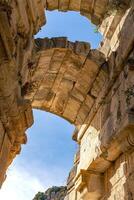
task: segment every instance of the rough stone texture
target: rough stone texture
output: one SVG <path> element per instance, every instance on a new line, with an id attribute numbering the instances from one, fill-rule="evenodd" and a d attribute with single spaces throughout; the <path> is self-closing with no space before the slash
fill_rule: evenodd
<path id="1" fill-rule="evenodd" d="M 21 144 L 25 144 L 27 140 L 25 132 L 33 123 L 32 108 L 36 108 L 54 113 L 66 119 L 75 125 L 76 129 L 73 134 L 73 138 L 79 145 L 79 150 L 74 159 L 74 165 L 69 175 L 67 186 L 67 194 L 64 200 L 114 200 L 130 200 L 134 199 L 134 161 L 134 65 L 134 4 L 133 0 L 101 0 L 81 0 L 62 0 L 58 1 L 54 0 L 33 0 L 0 0 L 0 107 L 0 186 L 6 178 L 5 174 L 8 167 L 16 156 L 21 150 Z M 100 48 L 95 50 L 90 49 L 90 44 L 82 42 L 69 42 L 66 37 L 55 38 L 33 39 L 33 35 L 45 24 L 44 9 L 53 10 L 57 9 L 63 11 L 73 10 L 79 12 L 91 20 L 104 35 L 104 39 L 101 43 Z"/>
<path id="2" fill-rule="evenodd" d="M 36 56 L 34 66 L 29 71 L 30 82 L 26 82 L 27 88 L 25 98 L 26 98 L 32 101 L 32 106 L 35 108 L 46 110 L 56 114 L 65 118 L 72 123 L 77 125 L 81 125 L 85 119 L 88 114 L 94 100 L 94 93 L 96 92 L 95 88 L 100 89 L 108 76 L 106 72 L 102 67 L 105 62 L 105 57 L 102 53 L 97 50 L 90 50 L 90 45 L 86 43 L 82 42 L 77 42 L 73 43 L 69 42 L 66 38 L 54 38 L 50 39 L 44 38 L 46 39 L 36 39 L 35 52 Z M 91 90 L 92 85 L 93 85 L 93 89 Z M 23 87 L 25 88 L 25 84 Z"/>

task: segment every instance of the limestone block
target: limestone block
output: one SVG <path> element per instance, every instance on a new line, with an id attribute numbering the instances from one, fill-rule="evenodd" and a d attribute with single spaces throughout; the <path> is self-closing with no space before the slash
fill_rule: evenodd
<path id="1" fill-rule="evenodd" d="M 58 50 L 55 50 L 51 61 L 49 67 L 48 71 L 52 73 L 58 73 L 59 70 L 62 64 L 62 62 L 65 56 L 66 52 L 65 51 L 61 51 L 57 49 Z"/>
<path id="2" fill-rule="evenodd" d="M 56 73 L 48 73 L 50 72 L 46 73 L 42 82 L 42 84 L 45 86 L 43 87 L 50 88 L 51 88 L 54 82 L 57 75 Z"/>
<path id="3" fill-rule="evenodd" d="M 127 173 L 126 171 L 127 175 L 132 174 L 133 170 L 134 162 L 134 152 L 130 153 L 132 154 L 126 154 L 127 166 Z"/>
<path id="4" fill-rule="evenodd" d="M 77 57 L 75 58 L 72 56 L 68 58 L 68 62 L 65 63 L 68 64 L 67 69 L 66 69 L 64 74 L 64 78 L 69 80 L 72 81 L 76 82 L 78 78 L 81 71 L 82 65 L 83 64 L 79 58 Z"/>
<path id="5" fill-rule="evenodd" d="M 1 121 L 0 122 L 0 152 L 2 148 L 2 146 L 4 139 L 5 130 Z"/>
<path id="6" fill-rule="evenodd" d="M 88 58 L 95 62 L 97 64 L 95 65 L 101 66 L 105 63 L 106 59 L 105 60 L 105 56 L 101 51 L 94 49 L 90 51 L 88 55 Z"/>
<path id="7" fill-rule="evenodd" d="M 105 159 L 105 155 L 103 158 L 103 154 L 98 154 L 98 158 L 97 156 L 96 159 L 94 159 L 91 163 L 89 167 L 89 170 L 93 170 L 94 171 L 95 170 L 100 173 L 103 173 L 110 167 L 111 163 L 109 160 Z"/>
<path id="8" fill-rule="evenodd" d="M 44 99 L 42 100 L 38 99 L 40 100 L 36 99 L 38 100 L 35 99 L 32 103 L 32 108 L 39 109 L 43 109 L 43 105 Z"/>
<path id="9" fill-rule="evenodd" d="M 44 101 L 48 101 L 48 97 L 46 96 L 48 96 L 50 92 L 50 88 L 46 88 L 41 86 L 37 91 L 35 96 L 34 97 L 34 102 L 36 100 L 46 102 Z M 49 99 L 50 101 L 50 98 Z"/>
<path id="10" fill-rule="evenodd" d="M 65 52 L 65 56 L 59 70 L 57 74 L 57 76 L 53 85 L 52 90 L 56 92 L 57 92 L 60 90 L 58 89 L 60 85 L 63 78 L 66 80 L 65 82 L 71 83 L 73 81 L 71 79 L 67 79 L 69 78 L 65 76 L 65 73 L 67 69 L 66 69 L 68 66 L 68 61 L 67 60 L 68 56 L 68 52 Z"/>
<path id="11" fill-rule="evenodd" d="M 33 23 L 36 24 L 37 23 L 36 19 L 37 21 L 37 15 L 39 18 L 37 11 L 37 1 L 35 0 L 28 0 L 27 3 L 29 7 L 29 8 L 30 13 L 29 11 L 30 15 L 31 18 Z"/>
<path id="12" fill-rule="evenodd" d="M 123 186 L 125 183 L 125 177 L 119 181 L 119 185 L 114 187 L 112 194 L 110 195 L 109 196 L 108 200 L 112 200 L 113 198 L 118 199 L 124 200 L 126 196 L 125 191 Z"/>
<path id="13" fill-rule="evenodd" d="M 63 78 L 61 82 L 60 81 L 59 90 L 62 92 L 69 92 L 73 87 L 73 83 L 74 85 L 73 81 Z"/>
<path id="14" fill-rule="evenodd" d="M 1 51 L 3 52 L 2 54 L 3 56 L 3 53 L 6 53 L 8 59 L 11 59 L 15 52 L 15 45 L 13 40 L 13 36 L 12 35 L 11 30 L 8 19 L 7 13 L 3 11 L 1 11 L 0 14 L 0 33 L 3 45 L 5 50 Z M 5 25 L 6 22 L 6 27 Z"/>
<path id="15" fill-rule="evenodd" d="M 30 29 L 29 20 L 28 22 L 28 17 L 26 9 L 26 0 L 22 1 L 24 0 L 17 0 L 18 10 L 19 14 L 19 18 L 18 29 L 19 33 L 23 35 L 23 34 L 26 35 L 27 35 Z"/>
<path id="16" fill-rule="evenodd" d="M 39 85 L 43 79 L 44 78 L 43 74 L 44 70 L 40 68 L 40 69 L 37 70 L 32 78 L 31 84 L 34 83 L 38 83 L 36 84 L 35 85 L 37 89 L 37 85 Z"/>
<path id="17" fill-rule="evenodd" d="M 55 96 L 55 99 L 53 101 L 51 110 L 52 109 L 55 111 L 62 113 L 64 112 L 64 107 L 67 103 L 69 96 L 69 92 L 72 88 L 73 86 L 73 82 L 69 80 L 65 79 L 63 79 L 60 83 L 60 84 Z"/>
<path id="18" fill-rule="evenodd" d="M 52 38 L 51 40 L 53 44 L 53 47 L 62 48 L 66 48 L 68 44 L 67 37 L 55 37 L 57 38 Z"/>
<path id="19" fill-rule="evenodd" d="M 98 0 L 95 2 L 94 8 L 94 12 L 97 17 L 101 19 L 99 20 L 102 20 L 103 14 L 104 13 L 105 13 L 108 2 L 108 0 L 102 0 L 100 5 L 100 1 Z"/>
<path id="20" fill-rule="evenodd" d="M 46 21 L 44 9 L 44 2 L 41 0 L 40 1 L 36 1 L 38 13 L 39 19 L 39 25 L 38 23 L 39 27 L 40 27 L 46 23 Z"/>
<path id="21" fill-rule="evenodd" d="M 78 113 L 78 112 L 80 108 L 81 102 L 80 102 L 77 100 L 71 97 L 70 97 L 67 104 L 65 109 L 63 115 L 65 118 L 71 119 L 72 122 L 74 122 Z"/>
<path id="22" fill-rule="evenodd" d="M 76 198 L 77 197 L 76 192 L 75 190 L 71 190 L 67 196 L 66 195 L 65 200 L 69 200 L 72 199 L 72 200 Z"/>
<path id="23" fill-rule="evenodd" d="M 94 171 L 89 171 L 81 170 L 80 174 L 76 177 L 75 187 L 78 192 L 79 190 L 80 195 L 80 199 L 85 200 L 95 200 L 100 199 L 101 196 L 102 198 L 103 190 L 104 190 L 103 187 L 104 182 L 103 179 L 103 175 L 102 175 L 98 173 L 92 172 Z"/>
<path id="24" fill-rule="evenodd" d="M 61 115 L 64 111 L 64 108 L 68 101 L 68 92 L 64 92 L 66 93 L 62 92 L 62 93 L 60 92 L 58 93 L 57 93 L 53 101 L 50 111 L 52 111 L 53 112 Z"/>
<path id="25" fill-rule="evenodd" d="M 46 3 L 47 7 L 48 10 L 53 10 L 58 9 L 58 0 L 52 1 L 54 0 L 47 0 L 47 5 Z"/>
<path id="26" fill-rule="evenodd" d="M 85 104 L 89 107 L 89 111 L 92 107 L 94 102 L 93 96 L 92 98 L 90 95 L 87 95 L 85 100 Z"/>
<path id="27" fill-rule="evenodd" d="M 83 102 L 86 96 L 85 94 L 80 91 L 75 87 L 74 86 L 70 93 L 70 95 L 82 102 Z"/>
<path id="28" fill-rule="evenodd" d="M 110 115 L 111 114 L 110 107 L 111 103 L 111 99 L 107 98 L 106 104 L 105 101 L 102 106 L 101 117 L 101 129 Z"/>
<path id="29" fill-rule="evenodd" d="M 97 157 L 100 152 L 100 149 L 99 144 L 100 144 L 98 136 L 98 132 L 95 128 L 90 126 L 83 136 L 81 140 L 80 155 L 80 162 L 78 166 L 78 171 L 80 171 L 80 169 L 86 169 L 84 170 L 88 169 L 89 166 L 93 160 Z M 89 154 L 90 156 L 90 157 L 88 156 Z"/>
<path id="30" fill-rule="evenodd" d="M 102 102 L 104 99 L 105 93 L 107 86 L 108 82 L 107 81 L 102 89 L 102 92 L 100 94 L 97 99 L 96 99 L 92 97 L 94 101 L 92 107 L 92 108 L 89 113 L 88 117 L 86 118 L 84 122 L 84 127 L 86 128 L 81 127 L 79 137 L 78 135 L 79 139 L 83 136 L 85 132 L 88 128 L 92 121 L 99 108 L 102 103 Z M 90 92 L 87 94 L 90 95 Z"/>
<path id="31" fill-rule="evenodd" d="M 10 61 L 9 63 L 7 62 L 5 63 L 2 64 L 4 65 L 0 65 L 0 71 L 1 69 L 0 78 L 1 92 L 3 93 L 7 101 L 11 103 L 12 104 L 13 102 L 13 98 L 10 98 L 10 97 L 14 97 L 14 94 L 12 94 L 13 92 L 16 88 L 17 81 L 16 79 L 16 75 L 14 70 L 15 66 L 11 65 L 10 66 Z M 4 105 L 7 107 L 8 107 L 8 105 Z M 9 96 L 9 100 L 8 97 L 8 95 Z M 13 80 L 14 77 L 14 82 Z M 12 64 L 14 64 L 13 62 Z M 14 68 L 11 68 L 12 67 Z M 11 102 L 10 101 L 11 99 Z"/>
<path id="32" fill-rule="evenodd" d="M 44 4 L 42 0 L 39 1 L 35 0 L 27 0 L 28 7 L 29 17 L 34 25 L 33 28 L 34 34 L 35 34 L 39 31 L 40 27 L 44 25 L 46 21 L 45 16 L 44 8 Z"/>
<path id="33" fill-rule="evenodd" d="M 112 138 L 114 138 L 116 134 L 117 136 L 118 130 L 120 130 L 122 125 L 120 124 L 124 124 L 124 128 L 127 123 L 130 124 L 132 124 L 131 120 L 133 120 L 133 114 L 129 114 L 128 109 L 129 111 L 129 106 L 131 107 L 133 104 L 131 100 L 133 99 L 131 95 L 130 94 L 130 103 L 128 107 L 127 103 L 128 99 L 127 95 L 125 91 L 129 91 L 128 90 L 127 88 L 129 84 L 128 83 L 129 81 L 130 85 L 133 83 L 129 80 L 133 80 L 129 77 L 129 74 L 134 75 L 130 73 L 125 72 L 126 76 L 125 77 L 127 78 L 124 78 L 124 72 L 122 72 L 117 80 L 114 85 L 111 91 L 110 95 L 105 101 L 103 105 L 103 107 L 106 107 L 106 112 L 105 114 L 103 109 L 103 114 L 102 118 L 105 122 L 105 123 L 101 131 L 101 135 L 100 135 L 102 140 L 101 140 L 105 147 L 107 147 L 110 143 Z M 116 144 L 118 147 L 115 152 L 113 149 L 113 155 L 117 153 L 118 156 L 121 149 L 120 148 L 120 144 Z M 130 89 L 132 86 L 129 86 Z M 107 111 L 107 107 L 108 105 L 108 109 Z M 133 91 L 132 90 L 132 89 L 129 90 Z M 126 148 L 124 147 L 123 147 L 124 149 Z M 129 139 L 132 140 L 134 139 Z"/>
<path id="34" fill-rule="evenodd" d="M 134 101 L 134 97 L 133 99 L 134 95 L 134 87 L 133 83 L 134 71 L 132 70 L 130 70 L 128 74 L 128 76 L 125 82 L 124 83 L 124 90 L 125 88 L 124 95 L 125 97 L 124 98 L 125 104 L 124 102 L 125 108 L 125 109 L 129 109 L 129 110 L 133 109 Z M 124 110 L 123 107 L 122 110 Z"/>
<path id="35" fill-rule="evenodd" d="M 71 67 L 67 69 L 63 76 L 65 80 L 66 79 L 69 80 L 75 83 L 74 84 L 74 86 L 77 80 L 78 75 L 79 77 L 79 73 L 80 69 L 79 71 L 77 70 L 75 69 L 77 68 Z"/>
<path id="36" fill-rule="evenodd" d="M 108 116 L 107 120 L 106 120 L 104 125 L 101 131 L 101 135 L 100 136 L 101 140 L 105 147 L 107 147 L 109 144 L 111 140 L 114 133 L 113 132 L 113 128 L 112 130 L 113 124 L 113 118 L 109 117 Z"/>
<path id="37" fill-rule="evenodd" d="M 122 121 L 123 125 L 124 126 L 119 128 L 119 126 L 114 129 L 109 127 L 109 129 L 107 125 L 106 126 L 102 131 L 101 129 L 102 136 L 100 137 L 101 143 L 101 149 L 103 153 L 102 155 L 106 156 L 107 160 L 112 161 L 116 159 L 122 152 L 124 152 L 128 151 L 133 148 L 133 144 L 134 140 L 133 135 L 133 115 L 131 119 L 131 114 L 128 114 L 128 116 L 125 116 L 123 122 Z M 113 127 L 112 123 L 111 122 L 111 127 Z M 116 133 L 115 131 L 116 129 Z"/>
<path id="38" fill-rule="evenodd" d="M 94 4 L 93 0 L 82 0 L 81 3 L 81 5 L 80 10 L 82 14 L 86 14 L 85 13 L 87 14 L 92 13 L 94 5 Z"/>
<path id="39" fill-rule="evenodd" d="M 69 10 L 78 11 L 80 11 L 81 0 L 71 0 L 69 4 Z"/>
<path id="40" fill-rule="evenodd" d="M 0 59 L 1 57 L 0 61 L 0 65 L 7 57 L 6 51 L 3 45 L 2 39 L 0 37 L 0 47 L 1 45 L 0 52 Z"/>
<path id="41" fill-rule="evenodd" d="M 93 118 L 92 119 L 91 124 L 90 122 L 90 126 L 94 127 L 98 132 L 101 130 L 101 116 L 102 108 L 100 107 Z"/>
<path id="42" fill-rule="evenodd" d="M 117 51 L 116 63 L 116 67 L 118 67 L 118 68 L 122 65 L 124 60 L 127 56 L 129 52 L 132 47 L 134 39 L 133 30 L 134 32 L 134 25 L 133 20 L 134 14 L 133 9 L 131 9 L 127 11 L 127 16 L 126 16 L 124 24 L 122 29 L 120 33 L 119 44 L 120 42 L 119 47 Z M 129 33 L 128 31 L 129 28 Z M 125 37 L 125 41 L 124 39 Z"/>
<path id="43" fill-rule="evenodd" d="M 71 190 L 75 190 L 74 185 L 74 179 L 76 175 L 77 169 L 77 165 L 74 165 L 74 166 L 71 170 L 68 177 L 67 182 L 67 190 L 71 192 Z"/>
<path id="44" fill-rule="evenodd" d="M 0 154 L 0 164 L 1 162 L 0 167 L 0 187 L 5 179 L 5 173 L 7 169 L 8 165 L 9 153 L 10 153 L 11 145 L 10 141 L 6 133 L 5 133 L 2 146 Z"/>
<path id="45" fill-rule="evenodd" d="M 109 30 L 114 19 L 117 12 L 116 10 L 115 12 L 110 14 L 111 15 L 105 16 L 105 18 L 103 20 L 101 25 L 99 29 L 102 34 L 104 35 L 105 39 L 104 41 L 110 37 L 107 38 L 106 36 Z"/>
<path id="46" fill-rule="evenodd" d="M 54 37 L 50 39 L 48 38 L 43 38 L 45 39 L 40 38 L 36 39 L 35 40 L 36 47 L 37 45 L 39 49 L 38 48 L 38 52 L 39 50 L 41 51 L 46 49 L 57 48 L 68 48 L 69 46 L 69 42 L 66 37 Z M 74 46 L 75 42 L 74 44 L 73 42 L 73 48 Z"/>
<path id="47" fill-rule="evenodd" d="M 106 38 L 106 40 L 105 38 L 101 47 L 100 46 L 100 50 L 103 54 L 104 52 L 104 54 L 107 58 L 108 56 L 111 51 L 110 52 L 111 49 L 110 44 L 110 40 Z"/>
<path id="48" fill-rule="evenodd" d="M 90 50 L 90 44 L 85 42 L 75 42 L 75 52 L 76 54 L 80 54 L 86 56 L 87 56 Z"/>
<path id="49" fill-rule="evenodd" d="M 32 126 L 34 120 L 33 119 L 33 114 L 31 105 L 29 104 L 25 111 L 26 123 L 27 127 L 26 125 L 26 129 Z"/>
<path id="50" fill-rule="evenodd" d="M 82 124 L 83 124 L 83 123 L 89 112 L 89 108 L 86 104 L 82 103 L 84 104 L 81 106 L 76 119 L 75 124 L 79 124 L 77 125 Z"/>
<path id="51" fill-rule="evenodd" d="M 130 165 L 128 159 L 130 156 L 132 160 L 132 162 L 130 162 L 133 166 L 133 152 L 131 155 L 131 153 L 129 154 L 122 154 L 110 167 L 106 172 L 105 175 L 105 193 L 106 193 L 105 197 L 111 200 L 114 196 L 117 199 L 131 199 L 131 198 L 133 195 L 133 185 L 131 177 L 133 177 L 133 173 L 132 172 L 128 166 Z M 131 182 L 131 187 L 130 185 Z"/>
<path id="52" fill-rule="evenodd" d="M 69 5 L 69 0 L 59 0 L 59 11 L 68 11 Z"/>
<path id="53" fill-rule="evenodd" d="M 44 68 L 44 72 L 46 72 L 48 68 L 53 54 L 54 54 L 54 50 L 49 50 L 45 51 L 42 51 L 40 55 L 37 68 L 38 70 L 38 66 L 40 68 Z"/>
<path id="54" fill-rule="evenodd" d="M 68 68 L 72 67 L 73 68 L 78 71 L 83 67 L 83 58 L 82 60 L 80 56 L 75 54 L 71 52 L 70 53 L 70 54 L 68 58 L 69 64 L 68 63 Z"/>
<path id="55" fill-rule="evenodd" d="M 100 92 L 104 85 L 107 78 L 107 73 L 106 73 L 102 70 L 101 70 L 95 80 L 92 87 L 91 91 L 91 95 L 97 98 Z"/>
<path id="56" fill-rule="evenodd" d="M 128 186 L 128 192 L 127 190 L 128 194 L 128 198 L 134 198 L 134 172 L 131 174 L 130 175 L 127 180 Z"/>
<path id="57" fill-rule="evenodd" d="M 0 2 L 1 4 L 10 5 L 11 1 L 12 0 L 0 0 Z"/>
<path id="58" fill-rule="evenodd" d="M 90 60 L 86 60 L 86 61 L 80 73 L 75 87 L 81 91 L 82 92 L 87 93 L 89 90 L 97 74 L 98 70 L 99 67 L 94 63 Z M 84 81 L 81 81 L 82 80 Z"/>
<path id="59" fill-rule="evenodd" d="M 79 129 L 77 130 L 79 130 L 77 134 L 77 140 L 80 144 L 81 137 L 82 138 L 85 133 L 87 129 L 87 124 L 85 123 L 86 119 L 83 124 L 84 125 L 78 126 Z"/>

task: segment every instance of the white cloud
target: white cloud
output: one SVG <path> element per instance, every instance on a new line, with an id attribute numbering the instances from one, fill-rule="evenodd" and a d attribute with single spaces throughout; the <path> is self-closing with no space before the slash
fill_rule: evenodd
<path id="1" fill-rule="evenodd" d="M 69 152 L 68 149 L 70 148 L 70 144 L 75 144 L 70 141 L 69 144 L 69 138 L 70 136 L 63 138 L 63 130 L 66 130 L 66 124 L 63 124 L 61 131 L 58 128 L 57 132 L 59 132 L 59 138 L 57 142 L 57 134 L 50 134 L 50 130 L 52 133 L 51 127 L 55 127 L 54 130 L 56 133 L 56 127 L 59 128 L 61 123 L 58 117 L 58 123 L 56 120 L 52 119 L 57 124 L 52 126 L 49 122 L 51 118 L 48 117 L 48 121 L 47 121 L 49 129 L 45 129 L 44 120 L 44 114 L 41 118 L 37 112 L 36 114 L 37 121 L 42 122 L 44 127 L 41 127 L 40 124 L 35 126 L 33 132 L 29 132 L 29 143 L 23 148 L 20 156 L 17 156 L 15 160 L 8 170 L 7 178 L 0 191 L 0 200 L 10 200 L 8 199 L 17 200 L 32 200 L 36 193 L 40 191 L 43 192 L 48 188 L 52 186 L 57 186 L 66 184 L 66 176 L 68 175 L 69 167 L 71 163 L 68 164 L 67 159 L 69 156 L 72 160 L 72 155 L 75 148 L 72 148 Z M 41 130 L 46 131 L 46 134 L 40 136 L 36 133 L 40 132 L 42 133 Z M 45 112 L 41 112 L 48 116 Z M 70 130 L 67 125 L 68 132 Z M 48 145 L 50 141 L 50 146 Z M 63 155 L 61 154 L 63 150 Z M 70 153 L 68 156 L 68 152 Z"/>
<path id="2" fill-rule="evenodd" d="M 44 191 L 44 187 L 40 181 L 35 177 L 31 176 L 29 173 L 24 170 L 19 170 L 14 167 L 8 173 L 7 179 L 3 185 L 2 189 L 0 191 L 0 199 L 9 200 L 9 199 L 18 200 L 32 200 L 35 194 L 39 191 Z"/>
<path id="3" fill-rule="evenodd" d="M 24 166 L 22 167 L 16 165 L 12 165 L 9 169 L 7 174 L 7 178 L 3 185 L 1 190 L 0 191 L 0 200 L 7 200 L 11 199 L 16 200 L 32 200 L 36 193 L 40 191 L 43 192 L 48 188 L 52 186 L 55 186 L 64 185 L 66 181 L 66 180 L 62 178 L 65 177 L 65 172 L 66 170 L 59 167 L 58 169 L 55 165 L 54 169 L 53 169 L 49 167 L 47 168 L 43 166 L 43 168 L 36 168 L 32 167 L 29 169 L 24 168 Z"/>

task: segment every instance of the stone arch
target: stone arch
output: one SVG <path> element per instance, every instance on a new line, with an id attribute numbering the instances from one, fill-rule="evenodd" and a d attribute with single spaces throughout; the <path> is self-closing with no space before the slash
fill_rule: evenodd
<path id="1" fill-rule="evenodd" d="M 101 23 L 104 16 L 104 14 L 106 11 L 107 5 L 108 7 L 109 1 L 107 0 L 103 0 L 101 8 L 100 6 L 100 2 L 97 0 L 98 1 L 90 0 L 56 0 L 47 0 L 45 6 L 46 10 L 57 10 L 65 12 L 70 11 L 75 11 L 80 12 L 80 14 L 90 19 L 93 24 L 98 25 Z"/>
<path id="2" fill-rule="evenodd" d="M 102 27 L 100 27 L 104 36 L 104 40 L 100 51 L 106 55 L 109 65 L 109 69 L 110 76 L 107 80 L 100 96 L 100 85 L 105 82 L 104 74 L 107 74 L 107 66 L 104 58 L 103 62 L 97 65 L 96 63 L 99 59 L 91 55 L 100 55 L 97 49 L 94 51 L 90 50 L 86 55 L 71 49 L 67 46 L 56 46 L 52 39 L 52 41 L 45 51 L 51 56 L 48 56 L 50 60 L 54 58 L 52 52 L 53 51 L 55 55 L 57 52 L 66 51 L 73 56 L 73 61 L 66 60 L 73 64 L 71 69 L 75 69 L 75 63 L 79 57 L 81 64 L 84 59 L 84 63 L 88 62 L 87 67 L 87 71 L 83 70 L 86 65 L 83 65 L 79 71 L 80 77 L 80 84 L 82 79 L 81 75 L 82 73 L 86 76 L 88 70 L 89 70 L 88 66 L 95 65 L 98 70 L 97 74 L 93 81 L 91 90 L 86 91 L 87 97 L 90 94 L 95 101 L 94 105 L 91 110 L 89 119 L 84 121 L 84 126 L 86 121 L 86 126 L 83 131 L 83 126 L 80 130 L 78 137 L 79 142 L 88 129 L 92 122 L 92 119 L 98 125 L 102 135 L 101 140 L 101 147 L 105 146 L 105 139 L 103 144 L 103 138 L 108 138 L 108 147 L 104 148 L 104 152 L 97 154 L 98 149 L 93 149 L 94 154 L 93 161 L 89 167 L 97 166 L 96 171 L 103 166 L 105 167 L 101 169 L 103 173 L 109 168 L 109 160 L 115 161 L 120 154 L 126 149 L 126 151 L 133 148 L 133 138 L 130 137 L 133 132 L 133 102 L 131 102 L 131 95 L 133 87 L 133 75 L 132 71 L 133 65 L 133 53 L 131 59 L 134 38 L 133 37 L 133 2 L 129 0 L 124 0 L 120 1 L 114 0 L 77 0 L 70 0 L 70 3 L 75 6 L 66 10 L 76 10 L 89 17 L 93 23 Z M 38 61 L 39 61 L 38 56 L 39 55 L 33 47 L 34 42 L 33 37 L 45 23 L 44 12 L 44 7 L 48 10 L 60 9 L 59 4 L 62 1 L 62 7 L 67 0 L 59 0 L 58 5 L 54 8 L 49 8 L 57 0 L 44 0 L 40 1 L 34 0 L 0 0 L 0 67 L 1 71 L 0 76 L 0 136 L 1 140 L 0 145 L 0 161 L 3 165 L 0 165 L 0 186 L 5 179 L 5 172 L 17 154 L 19 154 L 21 149 L 21 144 L 26 143 L 26 136 L 25 132 L 33 123 L 31 104 L 23 98 L 30 98 L 30 94 L 32 97 L 32 92 L 37 92 L 38 86 L 34 85 L 32 79 L 34 80 Z M 127 93 L 129 100 L 129 109 L 132 113 L 128 113 L 128 108 L 125 102 L 123 102 L 121 107 L 119 102 L 116 107 L 117 93 L 122 91 L 122 85 L 117 88 L 118 82 L 123 82 L 128 86 L 128 90 L 124 91 L 124 101 Z M 103 108 L 102 124 L 98 123 L 100 119 L 100 112 L 99 108 L 110 99 L 112 99 L 111 107 L 106 103 Z M 79 126 L 86 115 L 81 114 L 86 113 L 84 105 L 83 107 L 83 111 L 79 113 L 80 119 Z M 60 113 L 58 115 L 65 117 L 73 123 L 77 124 L 75 118 L 65 116 Z M 84 12 L 83 6 L 85 5 L 85 10 L 88 6 L 93 5 L 93 10 Z M 100 17 L 96 17 L 96 13 L 100 11 L 101 7 L 103 10 Z M 130 128 L 130 136 L 126 135 L 126 131 L 129 126 Z M 114 113 L 115 120 L 109 115 L 110 111 Z M 81 2 L 80 9 L 75 8 L 78 2 Z M 120 147 L 114 155 L 112 153 L 117 146 Z M 80 189 L 87 183 L 83 182 L 80 182 Z M 119 113 L 119 120 L 116 120 L 115 113 Z M 79 176 L 82 181 L 85 173 Z M 33 48 L 37 55 L 36 57 L 32 52 Z M 120 108 L 123 113 L 123 115 L 120 115 Z M 76 78 L 76 76 L 71 76 L 71 78 Z M 124 125 L 124 115 L 126 120 Z M 85 104 L 82 100 L 81 105 Z M 103 7 L 106 2 L 106 8 Z M 40 47 L 36 48 L 41 52 L 40 51 Z M 126 10 L 129 6 L 130 10 Z M 78 42 L 73 46 L 77 46 Z M 71 90 L 66 94 L 70 94 Z M 121 139 L 119 135 L 123 135 Z M 115 134 L 118 135 L 115 139 Z M 122 70 L 124 66 L 125 71 Z M 91 154 L 87 151 L 89 156 Z M 123 39 L 127 36 L 126 40 Z"/>
<path id="3" fill-rule="evenodd" d="M 35 39 L 35 46 L 33 55 L 34 59 L 34 63 L 29 69 L 29 75 L 28 80 L 23 87 L 22 91 L 26 99 L 30 99 L 32 103 L 32 107 L 54 113 L 66 119 L 70 122 L 76 125 L 82 125 L 92 106 L 107 77 L 107 70 L 104 65 L 106 61 L 105 60 L 105 56 L 98 50 L 94 50 L 90 49 L 90 44 L 83 42 L 76 42 L 74 43 L 67 40 L 67 38 L 53 38 L 51 39 L 46 38 L 42 39 Z"/>

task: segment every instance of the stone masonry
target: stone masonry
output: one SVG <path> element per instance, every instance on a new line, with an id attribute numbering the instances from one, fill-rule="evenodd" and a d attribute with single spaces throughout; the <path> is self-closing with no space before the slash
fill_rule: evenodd
<path id="1" fill-rule="evenodd" d="M 65 200 L 134 200 L 134 0 L 27 0 L 0 0 L 0 185 L 2 185 L 6 177 L 6 170 L 17 154 L 21 153 L 21 145 L 27 143 L 26 131 L 33 123 L 32 107 L 57 114 L 77 126 L 72 137 L 79 145 L 79 150 L 76 154 L 74 160 L 74 165 L 69 174 L 67 185 L 67 193 Z M 98 49 L 91 49 L 90 44 L 78 41 L 74 42 L 68 41 L 66 37 L 52 38 L 34 39 L 34 36 L 46 22 L 45 14 L 45 10 L 57 10 L 65 12 L 69 10 L 79 12 L 90 20 L 104 36 L 104 38 Z"/>

